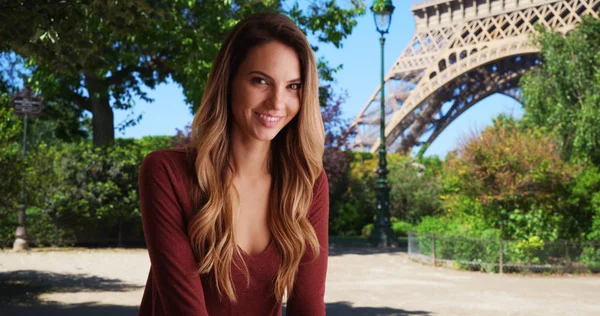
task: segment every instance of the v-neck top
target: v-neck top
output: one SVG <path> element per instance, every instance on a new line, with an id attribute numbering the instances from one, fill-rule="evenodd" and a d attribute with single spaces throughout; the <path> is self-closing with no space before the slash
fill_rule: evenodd
<path id="1" fill-rule="evenodd" d="M 238 302 L 233 304 L 225 297 L 220 300 L 212 273 L 197 276 L 197 266 L 187 232 L 187 224 L 195 212 L 189 194 L 189 185 L 195 178 L 196 174 L 192 167 L 196 157 L 196 150 L 188 149 L 170 149 L 155 151 L 146 156 L 140 168 L 138 183 L 143 229 L 151 263 L 149 274 L 138 315 L 184 315 L 188 316 L 223 315 L 281 315 L 282 307 L 274 296 L 274 281 L 281 261 L 274 240 L 259 254 L 250 255 L 238 247 L 249 272 L 249 283 L 244 271 L 232 264 L 231 274 Z M 323 171 L 316 181 L 313 190 L 313 200 L 307 215 L 316 232 L 320 246 L 320 255 L 315 260 L 308 246 L 300 263 L 293 288 L 287 301 L 286 315 L 325 315 L 324 297 L 328 250 L 328 216 L 329 212 L 328 183 L 326 175 Z"/>

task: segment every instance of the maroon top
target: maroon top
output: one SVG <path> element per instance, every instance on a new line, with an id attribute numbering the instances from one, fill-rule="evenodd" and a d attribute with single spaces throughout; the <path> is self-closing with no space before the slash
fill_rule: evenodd
<path id="1" fill-rule="evenodd" d="M 234 304 L 225 298 L 220 302 L 215 285 L 207 275 L 195 276 L 196 263 L 187 233 L 187 224 L 193 213 L 188 185 L 196 175 L 190 163 L 195 161 L 195 151 L 182 149 L 171 149 L 152 152 L 143 161 L 139 174 L 139 190 L 143 227 L 151 264 L 150 271 L 138 315 L 189 315 L 281 315 L 281 304 L 275 299 L 273 283 L 280 262 L 280 258 L 273 242 L 260 254 L 253 256 L 241 251 L 250 274 L 250 287 L 246 288 L 247 280 L 243 271 L 232 265 L 232 278 L 236 291 L 238 302 Z M 313 198 L 308 214 L 308 219 L 315 229 L 320 245 L 320 256 L 314 261 L 310 261 L 310 247 L 301 261 L 294 286 L 287 302 L 286 315 L 307 315 L 314 316 L 325 315 L 324 295 L 328 252 L 328 186 L 327 177 L 323 171 L 315 183 Z"/>

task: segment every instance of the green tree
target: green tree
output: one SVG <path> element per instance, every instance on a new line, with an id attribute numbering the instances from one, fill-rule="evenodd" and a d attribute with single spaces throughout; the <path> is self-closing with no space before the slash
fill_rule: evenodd
<path id="1" fill-rule="evenodd" d="M 542 62 L 538 69 L 525 75 L 520 82 L 522 89 L 525 111 L 525 121 L 531 126 L 541 127 L 550 132 L 555 132 L 561 140 L 561 152 L 566 160 L 588 161 L 600 167 L 600 20 L 588 17 L 574 30 L 565 36 L 539 27 L 539 33 L 534 39 L 541 50 Z"/>
<path id="2" fill-rule="evenodd" d="M 574 175 L 573 180 L 569 184 L 569 195 L 566 201 L 567 213 L 572 216 L 566 217 L 562 225 L 568 231 L 568 235 L 575 239 L 600 240 L 600 168 L 594 166 L 582 165 L 579 171 Z"/>
<path id="3" fill-rule="evenodd" d="M 448 155 L 444 174 L 444 196 L 447 212 L 459 216 L 471 216 L 483 219 L 487 228 L 504 228 L 502 238 L 526 239 L 532 236 L 538 236 L 545 240 L 567 237 L 565 231 L 569 229 L 560 222 L 570 222 L 569 218 L 577 214 L 569 214 L 565 199 L 568 195 L 568 186 L 574 172 L 572 167 L 560 159 L 557 142 L 551 136 L 543 135 L 537 130 L 522 130 L 514 119 L 503 116 L 494 119 L 494 125 L 485 129 L 481 135 L 474 135 L 458 150 Z"/>
<path id="4" fill-rule="evenodd" d="M 398 220 L 399 226 L 394 225 L 394 231 L 407 223 L 415 224 L 425 216 L 440 214 L 441 210 L 440 189 L 441 162 L 437 157 L 427 158 L 415 161 L 406 156 L 399 154 L 388 154 L 388 162 L 390 191 L 391 215 Z M 375 191 L 376 175 L 373 171 L 378 168 L 378 157 L 369 153 L 353 153 L 354 158 L 348 166 L 347 177 L 343 186 L 337 189 L 343 189 L 340 197 L 334 198 L 330 208 L 330 233 L 337 235 L 360 235 L 365 225 L 372 223 L 375 212 Z"/>
<path id="5" fill-rule="evenodd" d="M 442 201 L 440 198 L 442 188 L 441 177 L 441 162 L 438 157 L 429 157 L 416 160 L 405 156 L 401 156 L 396 159 L 390 159 L 388 177 L 391 190 L 390 194 L 391 200 L 391 214 L 401 220 L 414 224 L 418 223 L 423 217 L 437 215 L 442 212 Z"/>
<path id="6" fill-rule="evenodd" d="M 0 209 L 8 209 L 15 210 L 18 203 L 21 176 L 23 168 L 23 162 L 21 158 L 22 150 L 20 143 L 23 131 L 21 121 L 12 113 L 13 111 L 10 107 L 0 104 L 0 137 L 0 170 L 2 170 L 2 181 L 0 181 Z M 4 104 L 8 103 L 8 98 L 6 94 L 0 93 L 0 103 Z"/>
<path id="7" fill-rule="evenodd" d="M 171 79 L 182 86 L 188 103 L 196 107 L 201 97 L 212 61 L 225 34 L 244 16 L 257 11 L 277 11 L 289 15 L 306 33 L 315 35 L 318 42 L 331 43 L 338 48 L 356 24 L 355 17 L 365 11 L 361 0 L 352 0 L 346 9 L 331 0 L 311 2 L 306 9 L 301 9 L 297 1 L 256 1 L 238 0 L 207 1 L 105 0 L 88 2 L 68 1 L 19 2 L 0 8 L 0 18 L 3 22 L 0 28 L 0 51 L 10 50 L 25 58 L 25 66 L 32 70 L 31 84 L 40 91 L 46 100 L 54 105 L 50 110 L 63 114 L 71 113 L 70 118 L 76 121 L 85 112 L 91 113 L 94 145 L 109 144 L 114 138 L 113 109 L 127 110 L 133 108 L 135 99 L 150 100 L 145 90 Z M 322 77 L 327 80 L 337 68 L 329 66 L 325 60 L 319 60 Z M 116 128 L 123 128 L 135 124 L 141 117 L 132 117 Z M 318 50 L 318 43 L 313 43 L 313 49 Z"/>
<path id="8" fill-rule="evenodd" d="M 332 199 L 330 207 L 329 227 L 330 235 L 360 235 L 364 226 L 372 222 L 375 214 L 375 175 L 373 171 L 377 168 L 377 159 L 371 153 L 353 153 L 354 158 L 348 167 L 348 182 L 340 197 Z"/>
<path id="9" fill-rule="evenodd" d="M 45 107 L 43 112 L 33 120 L 28 120 L 28 142 L 31 141 L 34 145 L 42 141 L 48 143 L 52 143 L 59 140 L 66 141 L 74 141 L 87 138 L 88 134 L 80 119 L 82 111 L 75 108 L 69 109 L 69 104 L 63 100 L 51 99 L 43 99 Z M 25 67 L 25 62 L 23 58 L 13 52 L 8 51 L 4 52 L 0 51 L 0 92 L 8 96 L 1 106 L 12 107 L 13 105 L 8 103 L 9 97 L 16 93 L 23 84 L 24 80 L 31 75 L 30 70 Z"/>

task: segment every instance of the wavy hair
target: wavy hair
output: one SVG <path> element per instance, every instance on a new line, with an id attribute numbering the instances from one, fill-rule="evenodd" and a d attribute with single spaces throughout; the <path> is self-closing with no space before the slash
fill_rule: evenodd
<path id="1" fill-rule="evenodd" d="M 306 217 L 313 197 L 313 187 L 323 168 L 322 159 L 324 148 L 324 128 L 318 100 L 318 76 L 315 59 L 311 48 L 304 34 L 288 17 L 273 13 L 258 13 L 246 17 L 235 26 L 225 39 L 213 63 L 203 97 L 192 123 L 192 146 L 198 151 L 194 166 L 198 181 L 192 185 L 192 201 L 196 211 L 188 225 L 188 233 L 198 265 L 198 274 L 212 274 L 218 293 L 233 302 L 237 301 L 231 275 L 232 264 L 242 263 L 249 281 L 248 270 L 237 246 L 233 232 L 234 218 L 233 202 L 237 197 L 237 192 L 232 184 L 235 171 L 230 160 L 230 133 L 233 122 L 230 107 L 230 90 L 233 77 L 251 49 L 260 45 L 276 41 L 294 49 L 300 62 L 302 86 L 300 93 L 301 103 L 298 114 L 278 133 L 271 143 L 268 167 L 272 177 L 271 192 L 269 199 L 268 222 L 274 244 L 281 259 L 281 263 L 274 283 L 274 295 L 280 303 L 286 294 L 291 292 L 300 261 L 308 248 L 312 249 L 313 259 L 319 255 L 319 243 L 314 229 Z"/>

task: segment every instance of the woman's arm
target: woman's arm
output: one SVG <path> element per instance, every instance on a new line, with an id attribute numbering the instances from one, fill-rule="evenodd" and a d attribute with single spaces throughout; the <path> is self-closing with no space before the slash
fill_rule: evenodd
<path id="1" fill-rule="evenodd" d="M 196 273 L 196 264 L 184 223 L 184 215 L 181 204 L 176 194 L 177 190 L 186 189 L 177 174 L 173 164 L 165 152 L 158 151 L 150 154 L 143 161 L 139 174 L 139 190 L 143 229 L 151 263 L 152 278 L 159 295 L 163 310 L 165 315 L 191 315 L 204 316 L 208 315 L 205 304 L 204 295 L 200 278 Z"/>
<path id="2" fill-rule="evenodd" d="M 329 206 L 329 196 L 327 175 L 323 171 L 319 177 L 315 186 L 312 205 L 309 210 L 308 217 L 315 230 L 320 246 L 320 252 L 319 257 L 312 261 L 312 254 L 309 248 L 300 264 L 295 283 L 291 294 L 287 303 L 286 314 L 291 316 L 296 315 L 303 315 L 318 316 L 325 315 L 325 306 L 324 299 L 327 268 L 328 252 L 328 228 Z"/>

